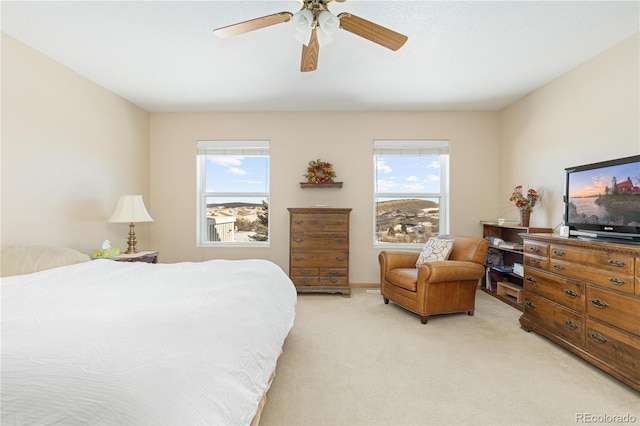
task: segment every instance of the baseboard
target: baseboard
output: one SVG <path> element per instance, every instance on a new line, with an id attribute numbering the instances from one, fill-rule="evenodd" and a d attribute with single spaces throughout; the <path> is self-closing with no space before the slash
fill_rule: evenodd
<path id="1" fill-rule="evenodd" d="M 380 287 L 380 283 L 349 283 L 349 286 L 352 288 L 372 288 L 379 289 Z"/>

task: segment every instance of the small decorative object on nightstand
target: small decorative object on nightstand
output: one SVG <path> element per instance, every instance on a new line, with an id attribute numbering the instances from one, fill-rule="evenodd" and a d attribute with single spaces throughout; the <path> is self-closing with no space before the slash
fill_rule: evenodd
<path id="1" fill-rule="evenodd" d="M 157 263 L 159 253 L 156 251 L 140 251 L 133 254 L 128 254 L 124 253 L 117 256 L 112 256 L 107 259 L 112 260 L 123 262 L 134 262 Z"/>

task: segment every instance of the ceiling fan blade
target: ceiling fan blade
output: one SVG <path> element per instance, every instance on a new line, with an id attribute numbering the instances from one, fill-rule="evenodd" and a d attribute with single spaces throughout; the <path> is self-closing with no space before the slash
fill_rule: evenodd
<path id="1" fill-rule="evenodd" d="M 408 38 L 404 35 L 369 21 L 346 12 L 338 14 L 340 21 L 340 27 L 346 30 L 371 41 L 385 47 L 395 51 L 404 45 Z"/>
<path id="2" fill-rule="evenodd" d="M 310 40 L 308 45 L 303 45 L 301 63 L 301 72 L 306 72 L 313 71 L 317 69 L 317 65 L 319 52 L 319 45 L 316 31 L 313 27 Z"/>
<path id="3" fill-rule="evenodd" d="M 281 12 L 279 13 L 273 14 L 234 24 L 213 30 L 215 34 L 221 37 L 226 37 L 238 35 L 259 29 L 288 21 L 292 18 L 292 13 L 288 12 Z"/>

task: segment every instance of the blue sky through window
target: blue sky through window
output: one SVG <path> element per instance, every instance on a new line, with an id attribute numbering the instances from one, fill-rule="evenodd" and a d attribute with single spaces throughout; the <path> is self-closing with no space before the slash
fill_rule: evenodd
<path id="1" fill-rule="evenodd" d="M 413 193 L 440 193 L 440 160 L 438 155 L 375 155 L 376 165 L 376 192 L 381 193 L 390 192 Z"/>
<path id="2" fill-rule="evenodd" d="M 208 155 L 206 158 L 206 191 L 209 192 L 241 193 L 245 192 L 254 193 L 267 193 L 269 188 L 268 173 L 269 157 L 265 156 L 216 155 Z"/>

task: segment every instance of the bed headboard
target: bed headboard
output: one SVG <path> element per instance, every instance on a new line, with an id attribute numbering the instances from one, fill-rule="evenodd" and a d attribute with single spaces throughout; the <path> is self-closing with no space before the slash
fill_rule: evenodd
<path id="1" fill-rule="evenodd" d="M 1 265 L 0 270 L 0 276 L 4 277 L 7 276 L 27 274 L 66 265 L 90 261 L 90 256 L 70 248 L 47 246 L 14 246 L 12 247 L 3 248 L 0 252 Z"/>

